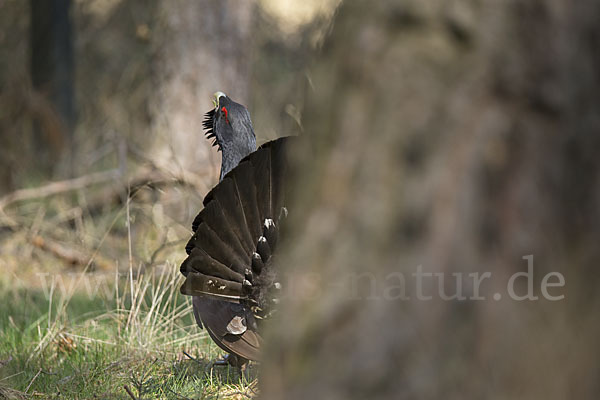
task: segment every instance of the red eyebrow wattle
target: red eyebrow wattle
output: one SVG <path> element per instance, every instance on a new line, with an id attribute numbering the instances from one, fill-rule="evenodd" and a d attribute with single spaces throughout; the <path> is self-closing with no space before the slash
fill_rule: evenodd
<path id="1" fill-rule="evenodd" d="M 225 106 L 223 106 L 221 110 L 224 114 L 225 118 L 227 122 L 228 123 L 229 123 L 228 118 L 228 112 Z"/>

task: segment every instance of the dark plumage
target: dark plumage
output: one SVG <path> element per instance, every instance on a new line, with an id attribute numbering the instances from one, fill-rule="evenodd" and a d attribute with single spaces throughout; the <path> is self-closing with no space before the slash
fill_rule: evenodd
<path id="1" fill-rule="evenodd" d="M 258 360 L 262 339 L 259 332 L 261 321 L 271 314 L 281 286 L 277 278 L 276 252 L 281 224 L 287 215 L 285 206 L 287 161 L 285 155 L 290 138 L 282 138 L 266 143 L 257 150 L 254 133 L 248 110 L 221 93 L 216 93 L 215 110 L 208 111 L 204 125 L 209 139 L 223 152 L 220 181 L 203 199 L 204 208 L 193 221 L 192 227 L 194 234 L 186 246 L 188 256 L 181 266 L 181 271 L 186 277 L 180 293 L 193 296 L 194 311 L 198 324 L 205 327 L 213 340 L 224 350 L 233 355 L 229 360 L 233 365 L 242 365 L 248 360 Z"/>

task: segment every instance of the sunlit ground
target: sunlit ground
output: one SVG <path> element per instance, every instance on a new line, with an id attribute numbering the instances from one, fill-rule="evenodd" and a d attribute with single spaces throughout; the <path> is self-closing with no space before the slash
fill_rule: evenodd
<path id="1" fill-rule="evenodd" d="M 112 225 L 99 221 L 111 218 L 112 212 L 99 217 L 94 229 L 79 228 L 78 234 L 97 238 L 96 252 L 88 249 L 90 263 L 66 266 L 65 260 L 35 242 L 32 237 L 48 237 L 50 216 L 40 217 L 34 235 L 26 229 L 4 235 L 0 244 L 0 266 L 3 273 L 0 279 L 0 398 L 24 398 L 27 394 L 44 398 L 131 398 L 129 391 L 137 398 L 239 398 L 254 397 L 256 390 L 256 366 L 251 366 L 243 375 L 233 368 L 211 365 L 223 355 L 208 337 L 205 331 L 198 328 L 193 318 L 190 299 L 178 293 L 182 281 L 177 264 L 167 258 L 175 259 L 184 257 L 183 245 L 168 247 L 156 242 L 157 233 L 142 229 L 143 216 L 139 207 L 132 207 L 131 219 L 136 216 L 130 231 L 118 223 Z M 51 211 L 65 200 L 59 198 L 41 203 Z M 83 248 L 65 236 L 59 243 L 64 247 Z M 140 261 L 144 252 L 149 252 L 153 260 Z M 96 264 L 95 259 L 101 257 L 104 262 Z M 140 238 L 131 238 L 131 230 Z M 133 242 L 131 254 L 127 242 Z M 98 227 L 107 227 L 101 232 Z"/>

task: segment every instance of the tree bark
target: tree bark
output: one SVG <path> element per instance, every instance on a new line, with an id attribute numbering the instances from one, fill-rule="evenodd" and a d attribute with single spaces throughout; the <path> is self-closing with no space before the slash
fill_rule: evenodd
<path id="1" fill-rule="evenodd" d="M 191 171 L 196 171 L 219 164 L 218 160 L 210 160 L 213 150 L 203 134 L 201 122 L 204 118 L 204 113 L 212 107 L 211 96 L 215 91 L 222 91 L 243 104 L 248 98 L 248 90 L 250 69 L 249 48 L 254 1 L 162 0 L 159 6 L 159 25 L 157 31 L 162 33 L 154 38 L 157 53 L 155 81 L 157 89 L 151 108 L 154 122 L 155 153 L 165 164 Z"/>
<path id="2" fill-rule="evenodd" d="M 304 122 L 308 140 L 296 154 L 298 169 L 296 197 L 290 208 L 290 234 L 285 253 L 288 293 L 269 337 L 262 373 L 262 397 L 267 399 L 490 398 L 597 398 L 599 391 L 600 358 L 598 309 L 600 205 L 600 57 L 600 4 L 592 0 L 505 0 L 399 1 L 383 0 L 375 2 L 345 2 L 338 14 L 331 35 L 311 76 L 314 90 L 308 97 Z M 525 278 L 515 279 L 514 295 L 507 290 L 510 279 L 516 272 L 526 272 L 533 261 L 533 293 L 537 300 L 515 300 L 529 289 Z M 547 290 L 552 295 L 565 295 L 563 300 L 553 301 L 540 290 L 546 274 L 556 272 L 564 277 L 565 285 Z M 452 273 L 462 273 L 462 295 L 468 299 L 444 301 L 443 296 L 458 292 Z M 481 278 L 487 272 L 491 274 L 476 291 L 471 273 Z M 418 271 L 443 275 L 422 275 L 418 284 Z"/>

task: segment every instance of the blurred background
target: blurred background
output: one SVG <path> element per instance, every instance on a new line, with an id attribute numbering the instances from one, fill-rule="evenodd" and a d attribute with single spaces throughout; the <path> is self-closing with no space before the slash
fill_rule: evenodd
<path id="1" fill-rule="evenodd" d="M 183 249 L 191 232 L 191 221 L 201 207 L 202 198 L 218 179 L 221 156 L 204 136 L 201 123 L 215 91 L 221 90 L 250 109 L 259 144 L 276 137 L 299 132 L 304 93 L 309 86 L 307 68 L 328 30 L 339 0 L 318 1 L 76 0 L 0 0 L 0 206 L 0 324 L 1 328 L 0 360 L 12 360 L 0 369 L 0 386 L 30 393 L 56 391 L 52 386 L 68 376 L 61 392 L 80 394 L 87 375 L 57 366 L 79 357 L 91 370 L 89 346 L 107 341 L 110 354 L 130 348 L 136 357 L 158 349 L 181 354 L 181 345 L 201 359 L 213 360 L 220 352 L 193 323 L 189 301 L 178 295 L 178 267 L 185 255 Z M 112 391 L 126 393 L 107 378 L 89 384 L 98 387 L 94 394 Z M 33 379 L 40 368 L 49 370 L 62 368 L 58 375 L 43 374 Z M 161 308 L 162 322 L 144 320 Z M 121 357 L 106 356 L 107 366 Z"/>
<path id="2" fill-rule="evenodd" d="M 154 251 L 163 245 L 185 239 L 189 232 L 189 225 L 206 191 L 216 183 L 220 166 L 220 156 L 205 138 L 200 124 L 211 105 L 212 94 L 219 89 L 250 108 L 259 143 L 299 131 L 303 96 L 308 85 L 307 66 L 329 27 L 338 1 L 118 1 L 114 0 L 56 1 L 1 1 L 0 110 L 0 184 L 3 261 L 21 265 L 19 269 L 43 269 L 60 248 L 77 257 L 65 261 L 85 265 L 91 248 L 110 264 L 128 255 L 125 224 L 120 219 L 111 230 L 107 226 L 130 198 L 130 216 L 137 221 L 131 228 L 132 254 L 136 261 L 149 261 Z M 40 240 L 30 249 L 32 237 Z M 25 247 L 28 261 L 21 259 Z"/>
<path id="3" fill-rule="evenodd" d="M 203 0 L 0 0 L 0 397 L 24 398 L 31 395 L 76 398 L 242 398 L 258 396 L 256 365 L 246 374 L 209 368 L 220 352 L 190 318 L 191 302 L 178 294 L 183 248 L 204 195 L 217 181 L 220 157 L 200 129 L 213 92 L 220 89 L 249 108 L 259 143 L 298 132 L 306 138 L 294 152 L 296 190 L 282 269 L 290 281 L 307 284 L 303 295 L 287 297 L 269 334 L 261 375 L 260 396 L 273 399 L 454 398 L 597 398 L 600 388 L 599 306 L 600 168 L 600 3 L 594 0 L 380 0 L 376 1 L 296 0 L 215 1 Z M 491 273 L 478 301 L 386 299 L 386 278 L 395 273 L 410 278 L 417 268 L 448 276 Z M 516 273 L 527 272 L 527 255 L 535 262 L 531 283 L 538 300 L 517 301 L 506 295 L 507 281 Z M 564 276 L 560 302 L 541 297 L 541 281 L 552 272 Z M 354 282 L 369 298 L 348 296 L 347 278 L 365 273 L 368 279 Z M 467 298 L 475 294 L 471 280 L 462 287 Z M 406 284 L 406 297 L 415 299 L 415 285 Z M 530 288 L 528 280 L 517 284 L 519 294 Z M 437 290 L 452 289 L 448 279 Z M 438 282 L 432 281 L 424 289 L 434 291 Z"/>

